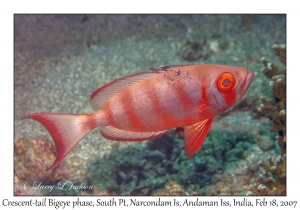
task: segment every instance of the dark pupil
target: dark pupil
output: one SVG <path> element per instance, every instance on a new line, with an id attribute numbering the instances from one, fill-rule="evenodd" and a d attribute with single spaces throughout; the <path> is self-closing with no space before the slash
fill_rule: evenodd
<path id="1" fill-rule="evenodd" d="M 224 87 L 228 87 L 230 85 L 231 81 L 227 79 L 225 79 L 222 83 L 222 84 Z"/>

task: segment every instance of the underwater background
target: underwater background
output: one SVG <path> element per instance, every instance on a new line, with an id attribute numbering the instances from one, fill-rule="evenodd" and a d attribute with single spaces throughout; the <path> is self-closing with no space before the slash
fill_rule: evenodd
<path id="1" fill-rule="evenodd" d="M 14 181 L 14 195 L 286 195 L 286 73 L 285 65 L 286 15 L 245 15 L 14 15 Z M 37 112 L 79 113 L 90 113 L 89 97 L 96 89 L 114 80 L 122 77 L 162 66 L 191 64 L 207 63 L 243 66 L 254 71 L 253 82 L 244 97 L 236 104 L 215 118 L 208 136 L 199 151 L 192 158 L 187 158 L 184 152 L 183 135 L 174 135 L 174 131 L 153 140 L 141 142 L 126 142 L 110 141 L 103 138 L 96 129 L 88 134 L 55 169 L 47 170 L 55 160 L 56 149 L 50 136 L 42 125 L 32 120 L 21 120 L 24 115 Z M 50 186 L 64 186 L 65 190 L 57 188 L 50 190 Z"/>

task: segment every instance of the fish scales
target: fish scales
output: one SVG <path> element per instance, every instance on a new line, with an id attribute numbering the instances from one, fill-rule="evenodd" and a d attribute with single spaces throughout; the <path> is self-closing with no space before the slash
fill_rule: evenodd
<path id="1" fill-rule="evenodd" d="M 165 74 L 161 74 L 147 79 L 132 85 L 124 89 L 110 99 L 109 104 L 113 103 L 118 104 L 121 110 L 115 107 L 110 111 L 112 114 L 113 122 L 120 122 L 110 124 L 120 129 L 138 131 L 148 131 L 163 130 L 178 126 L 183 122 L 188 124 L 192 123 L 197 119 L 198 111 L 195 107 L 200 105 L 200 101 L 201 89 L 198 88 L 199 83 L 195 83 L 182 79 L 172 83 L 165 79 Z M 112 110 L 118 110 L 115 112 Z"/>
<path id="2" fill-rule="evenodd" d="M 155 89 L 155 85 L 159 79 L 158 78 L 159 74 L 157 77 L 148 79 L 143 81 L 139 88 L 138 87 L 135 92 L 135 88 L 131 87 L 132 92 L 134 95 L 134 99 L 136 99 L 134 104 L 133 109 L 137 114 L 139 117 L 141 122 L 146 129 L 144 130 L 156 130 L 154 129 L 150 129 L 153 128 L 158 127 L 163 128 L 164 126 L 164 119 L 159 115 L 159 111 L 160 113 L 162 108 L 160 105 L 160 102 L 158 97 L 157 92 L 162 91 L 163 91 L 161 86 L 160 89 Z"/>

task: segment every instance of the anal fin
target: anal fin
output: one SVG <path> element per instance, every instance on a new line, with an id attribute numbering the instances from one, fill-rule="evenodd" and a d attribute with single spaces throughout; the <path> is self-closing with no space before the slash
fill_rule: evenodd
<path id="1" fill-rule="evenodd" d="M 168 130 L 159 131 L 147 132 L 142 132 L 128 131 L 115 128 L 111 126 L 107 126 L 105 127 L 100 129 L 100 132 L 103 137 L 110 140 L 127 141 L 139 141 L 148 140 L 162 135 L 166 133 Z"/>
<path id="2" fill-rule="evenodd" d="M 205 139 L 211 126 L 213 118 L 210 118 L 203 121 L 187 126 L 184 127 L 184 134 L 185 152 L 187 157 L 189 157 L 196 153 L 201 146 Z"/>

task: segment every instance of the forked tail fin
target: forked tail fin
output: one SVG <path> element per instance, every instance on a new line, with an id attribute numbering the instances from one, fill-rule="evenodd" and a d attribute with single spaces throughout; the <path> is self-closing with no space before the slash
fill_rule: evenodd
<path id="1" fill-rule="evenodd" d="M 50 169 L 59 163 L 79 142 L 86 134 L 94 128 L 92 124 L 90 119 L 91 115 L 62 114 L 50 113 L 34 113 L 25 116 L 22 118 L 30 118 L 35 120 L 39 122 L 47 129 L 54 141 L 56 146 L 57 154 L 56 159 Z"/>

